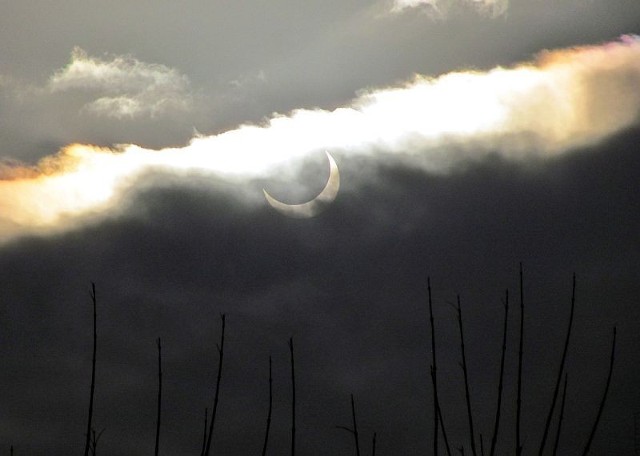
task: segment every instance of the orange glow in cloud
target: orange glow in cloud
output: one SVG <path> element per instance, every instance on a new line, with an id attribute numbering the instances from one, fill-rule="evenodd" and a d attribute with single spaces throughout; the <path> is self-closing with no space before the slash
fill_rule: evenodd
<path id="1" fill-rule="evenodd" d="M 0 240 L 4 241 L 20 234 L 64 228 L 91 214 L 108 210 L 117 203 L 120 192 L 132 185 L 139 174 L 153 167 L 175 172 L 192 170 L 245 180 L 266 177 L 281 170 L 291 160 L 324 150 L 338 150 L 347 160 L 350 155 L 359 154 L 382 160 L 399 153 L 417 157 L 416 163 L 430 172 L 445 172 L 457 162 L 481 157 L 488 152 L 496 152 L 513 159 L 558 154 L 600 141 L 638 121 L 640 110 L 640 38 L 627 35 L 615 43 L 544 52 L 533 61 L 506 68 L 496 68 L 487 72 L 469 71 L 451 73 L 435 78 L 419 76 L 402 86 L 365 91 L 349 104 L 333 111 L 301 109 L 285 115 L 274 115 L 262 125 L 245 125 L 217 135 L 196 137 L 183 147 L 150 151 L 134 145 L 123 145 L 112 149 L 76 144 L 67 146 L 56 155 L 45 159 L 32 169 L 16 165 L 0 165 Z"/>

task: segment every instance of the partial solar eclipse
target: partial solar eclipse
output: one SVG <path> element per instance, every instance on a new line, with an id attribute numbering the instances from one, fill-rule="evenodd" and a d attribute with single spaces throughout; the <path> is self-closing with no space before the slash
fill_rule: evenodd
<path id="1" fill-rule="evenodd" d="M 300 204 L 287 204 L 280 201 L 271 196 L 267 191 L 263 189 L 264 194 L 267 201 L 272 207 L 285 216 L 296 218 L 310 218 L 317 215 L 326 209 L 328 205 L 336 199 L 340 185 L 340 176 L 338 167 L 333 157 L 327 152 L 325 152 L 329 161 L 330 168 L 330 172 L 328 180 L 323 190 L 313 199 L 307 202 Z"/>

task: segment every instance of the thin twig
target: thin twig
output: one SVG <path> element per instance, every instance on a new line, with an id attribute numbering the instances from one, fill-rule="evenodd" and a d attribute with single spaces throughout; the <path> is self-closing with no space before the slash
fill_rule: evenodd
<path id="1" fill-rule="evenodd" d="M 98 433 L 96 433 L 95 429 L 92 428 L 92 435 L 90 447 L 90 451 L 92 456 L 96 456 L 97 454 L 97 446 L 100 439 L 105 430 L 104 428 Z"/>
<path id="2" fill-rule="evenodd" d="M 473 418 L 471 406 L 470 391 L 469 389 L 468 374 L 465 351 L 464 338 L 461 307 L 459 294 L 457 300 L 458 323 L 459 327 L 461 343 L 462 365 L 465 387 L 465 394 L 469 427 L 470 444 L 473 456 L 477 455 L 475 443 L 475 438 Z"/>
<path id="3" fill-rule="evenodd" d="M 355 441 L 356 451 L 356 456 L 360 456 L 359 442 L 356 415 L 354 397 L 352 393 L 351 396 L 351 403 L 352 413 L 353 429 L 353 433 Z"/>
<path id="4" fill-rule="evenodd" d="M 435 328 L 432 304 L 432 297 L 430 279 L 429 277 L 427 278 L 428 292 L 429 314 L 431 330 L 431 336 L 432 370 L 433 400 L 434 413 L 433 452 L 434 456 L 438 456 L 438 414 L 439 404 L 437 386 L 437 367 L 436 356 L 435 333 Z"/>
<path id="5" fill-rule="evenodd" d="M 437 410 L 438 411 L 438 415 L 440 424 L 440 427 L 442 432 L 446 450 L 448 456 L 451 456 L 451 450 L 449 444 L 445 426 L 442 414 L 442 410 L 439 406 Z M 433 382 L 434 375 L 433 368 L 431 365 L 431 372 L 432 380 Z"/>
<path id="6" fill-rule="evenodd" d="M 161 413 L 162 391 L 162 369 L 161 346 L 161 339 L 159 338 L 157 339 L 158 359 L 158 386 L 157 409 L 157 423 L 156 427 L 155 450 L 155 456 L 158 456 L 159 452 L 159 441 L 161 418 Z"/>
<path id="7" fill-rule="evenodd" d="M 500 365 L 500 369 L 498 389 L 498 397 L 497 402 L 493 436 L 492 437 L 490 452 L 490 456 L 494 456 L 495 452 L 500 421 L 503 385 L 505 358 L 507 342 L 508 317 L 509 305 L 509 294 L 507 289 L 505 295 L 504 310 L 505 308 L 503 328 L 502 352 Z"/>
<path id="8" fill-rule="evenodd" d="M 265 436 L 262 453 L 262 456 L 266 455 L 268 441 L 271 423 L 272 409 L 273 400 L 272 389 L 272 359 L 270 355 L 269 360 L 269 403 L 267 419 L 266 426 Z"/>
<path id="9" fill-rule="evenodd" d="M 344 430 L 350 433 L 354 437 L 356 453 L 356 456 L 360 456 L 359 441 L 355 408 L 354 396 L 351 394 L 352 423 L 352 428 L 347 427 L 339 425 L 335 427 L 338 429 Z M 374 434 L 374 453 L 375 451 L 375 432 Z"/>
<path id="10" fill-rule="evenodd" d="M 221 341 L 218 347 L 219 360 L 214 401 L 212 412 L 205 453 L 205 456 L 209 456 L 211 446 L 214 427 L 219 397 L 220 386 L 222 371 L 224 351 L 225 327 L 226 320 L 225 319 L 225 314 L 221 314 Z"/>
<path id="11" fill-rule="evenodd" d="M 93 307 L 93 346 L 92 367 L 92 371 L 90 391 L 90 398 L 88 416 L 85 447 L 84 456 L 88 456 L 90 449 L 92 425 L 93 406 L 94 402 L 95 382 L 96 359 L 97 347 L 97 323 L 96 300 L 96 294 L 95 283 L 91 282 L 92 287 L 91 296 Z"/>
<path id="12" fill-rule="evenodd" d="M 203 435 L 203 440 L 202 445 L 201 456 L 204 456 L 206 450 L 208 419 L 208 408 L 205 408 L 204 428 Z"/>
<path id="13" fill-rule="evenodd" d="M 557 430 L 553 450 L 553 456 L 556 456 L 560 438 L 565 407 L 566 394 L 567 386 L 567 374 L 565 373 L 564 383 L 562 396 L 561 401 L 560 413 L 559 417 Z"/>
<path id="14" fill-rule="evenodd" d="M 295 375 L 294 352 L 293 338 L 291 337 L 289 340 L 291 370 L 292 399 L 292 417 L 291 440 L 291 456 L 295 456 L 295 447 L 296 419 L 296 415 L 295 411 L 296 407 Z"/>
<path id="15" fill-rule="evenodd" d="M 523 278 L 523 270 L 522 263 L 520 263 L 519 268 L 520 311 L 519 347 L 518 358 L 517 390 L 517 397 L 516 401 L 517 405 L 516 418 L 516 456 L 520 456 L 522 452 L 521 435 L 521 403 L 522 381 L 523 348 L 524 330 L 524 301 Z"/>
<path id="16" fill-rule="evenodd" d="M 559 390 L 565 363 L 566 356 L 568 349 L 574 316 L 575 303 L 575 299 L 576 277 L 574 272 L 573 278 L 570 315 L 568 325 L 561 361 L 558 371 L 553 395 L 546 421 L 543 435 L 539 450 L 539 456 L 542 456 L 548 435 L 549 430 L 552 417 L 555 407 Z"/>
<path id="17" fill-rule="evenodd" d="M 603 411 L 609 388 L 612 375 L 615 355 L 616 339 L 616 328 L 614 325 L 613 332 L 613 339 L 610 358 L 609 370 L 605 388 L 599 407 L 595 421 L 584 450 L 582 454 L 583 456 L 587 455 L 594 437 L 600 419 Z"/>

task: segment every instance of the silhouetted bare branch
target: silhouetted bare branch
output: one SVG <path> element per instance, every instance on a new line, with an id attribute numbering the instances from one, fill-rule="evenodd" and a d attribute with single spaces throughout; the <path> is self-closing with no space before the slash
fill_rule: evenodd
<path id="1" fill-rule="evenodd" d="M 607 396 L 610 385 L 612 375 L 615 356 L 616 338 L 616 326 L 613 329 L 613 339 L 610 358 L 609 370 L 606 383 L 604 392 L 600 403 L 595 421 L 591 431 L 586 445 L 582 455 L 585 456 L 589 451 L 600 419 L 603 411 Z"/>
<path id="2" fill-rule="evenodd" d="M 557 454 L 564 419 L 568 381 L 565 366 L 575 313 L 576 295 L 576 277 L 574 273 L 572 287 L 571 306 L 562 355 L 549 412 L 547 416 L 542 440 L 538 451 L 542 456 L 546 442 L 550 439 L 550 424 L 557 404 L 560 382 L 564 373 L 564 382 L 562 391 L 558 421 L 552 451 L 553 456 Z M 444 423 L 442 409 L 438 395 L 437 380 L 435 329 L 431 284 L 428 278 L 429 315 L 431 330 L 431 340 L 432 362 L 430 372 L 433 389 L 434 413 L 434 440 L 433 444 L 434 456 L 438 456 L 439 446 L 439 432 L 441 432 L 445 443 L 447 455 L 452 456 Z M 469 442 L 473 456 L 485 456 L 485 449 L 483 433 L 475 434 L 471 402 L 469 375 L 467 365 L 463 324 L 460 296 L 457 296 L 457 313 L 462 359 L 461 366 L 464 377 L 465 395 L 469 432 Z M 97 433 L 92 422 L 95 391 L 97 346 L 97 304 L 95 283 L 92 283 L 91 296 L 93 307 L 93 351 L 87 439 L 85 451 L 86 456 L 95 456 L 98 442 L 104 430 Z M 495 456 L 500 427 L 509 323 L 509 292 L 505 291 L 503 333 L 496 410 L 489 456 Z M 205 408 L 204 426 L 201 456 L 208 456 L 211 451 L 213 434 L 219 400 L 224 354 L 226 319 L 222 313 L 220 343 L 217 348 L 219 358 L 214 400 L 210 424 L 208 420 L 208 408 Z M 524 293 L 522 264 L 520 264 L 520 324 L 518 358 L 516 429 L 516 455 L 520 455 L 523 450 L 520 432 L 523 350 L 524 330 Z M 603 412 L 611 382 L 615 357 L 617 331 L 614 326 L 607 379 L 594 422 L 582 454 L 586 456 L 589 452 Z M 289 338 L 289 344 L 291 371 L 291 456 L 295 456 L 296 446 L 296 395 L 294 351 L 293 338 Z M 161 339 L 157 338 L 158 360 L 158 383 L 155 455 L 159 456 L 159 439 L 161 424 L 162 398 L 162 354 Z M 272 419 L 273 395 L 272 360 L 270 355 L 269 360 L 269 402 L 262 456 L 266 456 Z M 354 395 L 351 394 L 352 427 L 335 426 L 351 433 L 354 438 L 356 456 L 360 456 L 359 438 Z M 377 434 L 373 432 L 372 455 L 376 455 L 376 442 Z M 479 437 L 479 455 L 476 450 L 475 437 Z M 456 448 L 463 456 L 465 452 L 464 445 Z M 13 444 L 9 449 L 13 456 Z"/>
<path id="3" fill-rule="evenodd" d="M 437 385 L 437 362 L 436 355 L 435 332 L 435 328 L 433 312 L 432 297 L 430 278 L 427 278 L 428 292 L 429 315 L 431 330 L 431 349 L 432 357 L 431 374 L 433 389 L 434 424 L 433 439 L 434 456 L 437 456 L 438 452 L 438 447 L 439 403 Z"/>
<path id="4" fill-rule="evenodd" d="M 90 447 L 90 453 L 92 456 L 96 456 L 97 454 L 97 446 L 101 436 L 104 433 L 105 429 L 103 429 L 98 433 L 96 433 L 95 429 L 92 428 L 91 434 L 92 434 L 91 438 Z"/>
<path id="5" fill-rule="evenodd" d="M 547 416 L 544 431 L 539 450 L 539 456 L 542 456 L 548 435 L 552 416 L 556 403 L 563 372 L 570 339 L 571 331 L 574 317 L 575 301 L 575 295 L 576 277 L 574 272 L 573 278 L 570 315 L 568 325 L 562 356 L 557 375 L 556 382 L 550 408 Z"/>
<path id="6" fill-rule="evenodd" d="M 564 383 L 559 417 L 557 429 L 556 436 L 553 449 L 553 456 L 556 456 L 560 438 L 565 407 L 566 394 L 567 386 L 567 374 L 565 373 Z"/>
<path id="7" fill-rule="evenodd" d="M 352 393 L 351 395 L 351 406 L 352 410 L 353 428 L 354 440 L 355 438 L 356 454 L 358 456 L 360 456 L 359 441 L 357 423 L 356 415 L 354 397 Z"/>
<path id="8" fill-rule="evenodd" d="M 201 452 L 201 456 L 204 456 L 206 449 L 207 436 L 208 418 L 208 408 L 205 408 L 204 428 L 203 435 L 202 447 Z"/>
<path id="9" fill-rule="evenodd" d="M 351 395 L 352 422 L 352 428 L 344 426 L 336 426 L 336 428 L 344 430 L 348 432 L 353 435 L 355 443 L 356 456 L 360 456 L 358 431 L 356 415 L 354 397 L 352 393 Z M 374 434 L 374 452 L 375 450 L 375 432 Z"/>
<path id="10" fill-rule="evenodd" d="M 292 416 L 291 439 L 291 456 L 295 456 L 295 444 L 296 422 L 296 401 L 295 378 L 294 348 L 292 336 L 289 341 L 291 372 L 292 398 Z"/>
<path id="11" fill-rule="evenodd" d="M 95 283 L 91 283 L 92 288 L 91 292 L 91 296 L 93 307 L 93 346 L 92 367 L 92 371 L 90 391 L 90 396 L 87 426 L 84 456 L 88 456 L 91 445 L 92 421 L 94 400 L 95 384 L 96 355 L 97 351 L 97 314 L 96 309 L 97 305 Z"/>
<path id="12" fill-rule="evenodd" d="M 519 344 L 518 359 L 517 389 L 516 410 L 516 445 L 515 452 L 516 456 L 520 456 L 522 452 L 521 435 L 521 404 L 522 382 L 523 347 L 524 333 L 524 298 L 523 275 L 523 267 L 521 262 L 519 268 L 520 312 Z"/>
<path id="13" fill-rule="evenodd" d="M 161 413 L 162 391 L 162 370 L 161 347 L 161 339 L 159 338 L 157 339 L 158 359 L 158 386 L 157 409 L 156 438 L 155 439 L 155 456 L 158 456 L 159 452 L 159 441 L 161 418 Z"/>
<path id="14" fill-rule="evenodd" d="M 498 389 L 498 394 L 494 427 L 490 451 L 490 456 L 494 456 L 496 447 L 500 421 L 501 411 L 501 406 L 503 390 L 504 368 L 505 363 L 507 338 L 509 302 L 509 294 L 507 289 L 505 295 L 504 310 L 505 308 L 503 328 L 502 352 L 500 365 L 500 369 Z"/>
<path id="15" fill-rule="evenodd" d="M 272 409 L 273 400 L 272 387 L 272 359 L 270 355 L 269 360 L 269 403 L 267 419 L 266 426 L 265 436 L 262 453 L 262 456 L 266 455 L 268 441 L 271 423 Z"/>
<path id="16" fill-rule="evenodd" d="M 468 373 L 466 361 L 464 338 L 460 298 L 458 295 L 457 300 L 457 307 L 458 321 L 461 343 L 462 365 L 465 387 L 465 395 L 469 427 L 470 444 L 473 456 L 477 456 L 475 441 L 474 425 L 472 411 L 468 377 Z"/>
<path id="17" fill-rule="evenodd" d="M 445 448 L 448 456 L 451 456 L 451 452 L 447 435 L 446 430 L 443 419 L 441 407 L 438 406 L 437 410 L 439 419 L 440 426 L 445 444 Z M 434 378 L 433 366 L 431 366 L 431 372 L 432 382 Z"/>
<path id="18" fill-rule="evenodd" d="M 214 401 L 212 412 L 205 453 L 205 456 L 209 456 L 216 416 L 217 408 L 219 400 L 220 383 L 221 381 L 224 352 L 225 329 L 226 321 L 225 314 L 221 314 L 221 341 L 218 347 L 219 362 L 218 365 L 218 371 L 216 383 L 216 387 Z"/>

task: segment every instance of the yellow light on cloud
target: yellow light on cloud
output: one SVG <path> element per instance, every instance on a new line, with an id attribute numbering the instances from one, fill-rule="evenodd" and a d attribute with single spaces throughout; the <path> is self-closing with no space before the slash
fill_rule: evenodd
<path id="1" fill-rule="evenodd" d="M 64 226 L 90 213 L 105 211 L 117 203 L 121 190 L 133 185 L 137 176 L 151 168 L 162 168 L 171 171 L 200 171 L 243 180 L 267 177 L 292 160 L 324 150 L 338 150 L 347 160 L 350 155 L 360 154 L 383 160 L 397 153 L 419 154 L 421 166 L 433 172 L 443 172 L 455 161 L 445 157 L 448 144 L 465 145 L 468 151 L 457 149 L 455 153 L 478 157 L 485 151 L 497 152 L 508 158 L 519 158 L 527 154 L 556 154 L 599 141 L 637 121 L 640 116 L 640 38 L 628 35 L 618 42 L 543 53 L 534 61 L 507 68 L 496 68 L 487 72 L 463 71 L 432 78 L 417 76 L 403 86 L 365 91 L 346 106 L 331 111 L 320 109 L 300 109 L 285 115 L 275 114 L 261 125 L 245 125 L 216 135 L 195 137 L 185 147 L 151 150 L 132 145 L 122 145 L 112 149 L 78 144 L 67 146 L 56 155 L 45 159 L 34 168 L 15 167 L 0 169 L 0 241 L 24 233 Z"/>

